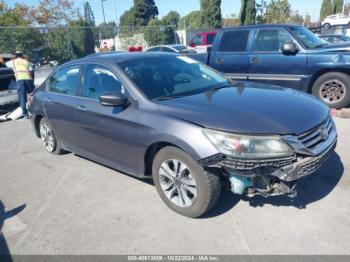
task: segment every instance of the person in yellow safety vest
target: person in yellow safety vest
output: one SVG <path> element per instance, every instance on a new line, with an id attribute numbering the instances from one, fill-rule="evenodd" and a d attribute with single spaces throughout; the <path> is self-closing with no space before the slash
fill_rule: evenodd
<path id="1" fill-rule="evenodd" d="M 17 86 L 19 100 L 19 104 L 22 110 L 23 116 L 23 117 L 28 119 L 29 117 L 26 105 L 27 103 L 27 94 L 32 92 L 34 88 L 33 86 L 31 73 L 30 72 L 30 64 L 28 60 L 24 59 L 22 52 L 16 52 L 15 58 L 12 62 L 13 64 L 13 68 L 15 75 Z"/>

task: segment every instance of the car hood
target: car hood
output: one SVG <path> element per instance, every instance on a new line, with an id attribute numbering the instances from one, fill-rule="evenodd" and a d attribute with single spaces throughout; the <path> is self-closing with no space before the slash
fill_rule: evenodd
<path id="1" fill-rule="evenodd" d="M 321 47 L 311 50 L 316 53 L 329 52 L 335 53 L 338 52 L 340 53 L 349 52 L 350 55 L 350 43 L 348 42 L 344 42 L 346 43 L 338 44 L 331 44 Z"/>
<path id="2" fill-rule="evenodd" d="M 230 87 L 208 92 L 185 97 L 171 99 L 157 102 L 161 112 L 170 116 L 184 120 L 201 126 L 207 128 L 236 133 L 255 134 L 277 134 L 282 135 L 291 134 L 298 135 L 307 131 L 322 123 L 327 117 L 329 113 L 329 109 L 326 105 L 310 95 L 302 93 L 298 91 L 273 86 L 250 83 L 242 83 L 238 82 Z"/>

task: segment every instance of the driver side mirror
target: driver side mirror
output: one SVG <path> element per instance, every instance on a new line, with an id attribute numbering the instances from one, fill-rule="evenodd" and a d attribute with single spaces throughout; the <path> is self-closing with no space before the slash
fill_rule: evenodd
<path id="1" fill-rule="evenodd" d="M 101 104 L 101 105 L 106 106 L 121 106 L 125 105 L 127 101 L 121 94 L 115 93 L 106 93 L 108 94 L 104 94 L 100 96 L 99 95 L 99 100 Z"/>
<path id="2" fill-rule="evenodd" d="M 281 49 L 283 53 L 283 54 L 287 55 L 291 55 L 295 54 L 299 51 L 297 45 L 293 42 L 286 42 L 284 43 L 283 44 Z"/>

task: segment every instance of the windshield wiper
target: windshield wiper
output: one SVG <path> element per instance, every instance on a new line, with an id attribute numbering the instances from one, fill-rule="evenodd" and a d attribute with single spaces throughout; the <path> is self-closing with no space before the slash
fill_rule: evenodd
<path id="1" fill-rule="evenodd" d="M 315 46 L 314 47 L 314 48 L 318 48 L 326 46 L 328 46 L 328 44 L 326 43 L 322 44 L 319 44 Z"/>
<path id="2" fill-rule="evenodd" d="M 178 98 L 184 97 L 184 95 L 171 95 L 167 96 L 163 96 L 156 98 L 154 98 L 154 100 L 158 100 L 159 101 L 164 100 L 168 100 Z"/>
<path id="3" fill-rule="evenodd" d="M 206 92 L 210 92 L 219 90 L 220 89 L 232 87 L 232 84 L 221 84 L 223 85 L 218 85 L 211 88 L 206 91 Z"/>

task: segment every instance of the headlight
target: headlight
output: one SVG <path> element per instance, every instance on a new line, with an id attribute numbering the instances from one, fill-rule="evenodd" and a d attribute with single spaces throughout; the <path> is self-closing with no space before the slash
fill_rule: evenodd
<path id="1" fill-rule="evenodd" d="M 205 135 L 218 150 L 222 153 L 228 156 L 240 158 L 244 158 L 255 159 L 257 158 L 262 159 L 270 158 L 287 157 L 292 156 L 294 152 L 282 139 L 276 136 L 253 136 L 233 134 L 217 131 L 206 129 L 202 130 Z"/>

